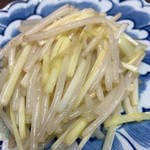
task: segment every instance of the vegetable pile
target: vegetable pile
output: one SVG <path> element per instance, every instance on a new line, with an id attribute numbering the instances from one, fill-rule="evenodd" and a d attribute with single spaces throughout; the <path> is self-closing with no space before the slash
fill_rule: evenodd
<path id="1" fill-rule="evenodd" d="M 142 113 L 138 111 L 138 74 L 138 68 L 145 54 L 146 45 L 134 40 L 124 32 L 127 28 L 129 24 L 120 24 L 115 21 L 122 15 L 118 14 L 108 20 L 106 14 L 97 12 L 92 9 L 79 10 L 73 6 L 65 5 L 54 12 L 47 17 L 41 20 L 32 20 L 22 21 L 19 29 L 21 33 L 10 41 L 0 52 L 1 63 L 3 61 L 3 68 L 0 73 L 0 116 L 10 130 L 10 147 L 15 146 L 15 141 L 19 150 L 28 149 L 33 150 L 44 149 L 50 141 L 57 137 L 57 139 L 52 146 L 52 150 L 65 149 L 75 142 L 77 138 L 81 139 L 78 149 L 82 149 L 85 144 L 89 139 L 93 135 L 100 139 L 105 139 L 103 147 L 103 150 L 107 150 L 111 147 L 114 137 L 115 131 L 118 125 L 128 122 L 146 120 L 150 119 L 150 114 Z M 102 123 L 107 130 L 106 137 L 103 132 L 98 129 Z M 121 110 L 125 111 L 125 115 L 120 114 Z"/>

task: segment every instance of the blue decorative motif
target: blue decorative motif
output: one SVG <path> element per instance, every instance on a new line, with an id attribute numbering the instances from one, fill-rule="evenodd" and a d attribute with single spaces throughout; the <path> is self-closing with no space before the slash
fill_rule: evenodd
<path id="1" fill-rule="evenodd" d="M 90 139 L 84 147 L 83 150 L 97 150 L 102 149 L 103 142 L 95 138 L 90 138 Z"/>
<path id="2" fill-rule="evenodd" d="M 118 5 L 114 3 L 113 8 L 114 9 L 112 9 L 107 13 L 110 15 L 114 15 L 120 12 L 122 13 L 122 15 L 120 19 L 118 20 L 131 20 L 134 24 L 134 25 L 133 29 L 137 29 L 141 30 L 144 29 L 145 26 L 149 23 L 149 19 L 150 19 L 148 14 L 147 13 L 135 10 L 133 7 L 129 6 L 122 6 L 118 7 Z M 130 32 L 128 33 L 135 37 L 136 39 L 139 37 L 133 34 L 131 33 L 133 32 Z M 149 39 L 150 34 L 149 36 L 148 34 L 148 36 L 143 39 Z M 149 29 L 150 28 L 150 24 L 148 27 L 147 25 L 147 29 Z M 141 20 L 139 18 L 142 18 L 142 23 Z"/>
<path id="3" fill-rule="evenodd" d="M 136 150 L 135 146 L 134 146 L 130 140 L 124 135 L 118 131 L 116 132 L 121 135 L 128 143 L 130 146 L 130 148 L 131 146 L 133 150 Z M 117 144 L 117 146 L 118 146 L 118 145 Z"/>
<path id="4" fill-rule="evenodd" d="M 114 141 L 112 147 L 113 150 L 123 150 L 122 144 L 121 143 L 115 135 Z"/>
<path id="5" fill-rule="evenodd" d="M 140 75 L 140 79 L 142 83 L 142 84 L 139 85 L 139 92 L 141 93 L 146 90 L 146 84 L 148 80 L 149 82 L 150 78 L 150 73 L 145 74 L 147 75 Z"/>
<path id="6" fill-rule="evenodd" d="M 147 51 L 146 54 L 145 58 L 144 56 L 143 62 L 145 62 L 145 63 L 150 65 L 150 51 Z M 149 40 L 150 42 L 150 39 L 146 39 Z M 150 35 L 150 32 L 149 33 Z"/>
<path id="7" fill-rule="evenodd" d="M 0 141 L 0 150 L 2 147 L 3 141 Z"/>
<path id="8" fill-rule="evenodd" d="M 150 121 L 142 121 L 144 122 L 136 123 L 125 124 L 123 127 L 125 130 L 137 143 L 146 148 L 150 148 L 150 133 L 149 135 L 150 131 Z"/>
<path id="9" fill-rule="evenodd" d="M 150 108 L 142 108 L 142 112 L 150 112 Z"/>
<path id="10" fill-rule="evenodd" d="M 92 0 L 94 1 L 88 0 L 83 0 L 82 2 L 79 0 L 57 0 L 53 1 L 47 0 L 42 1 L 40 0 L 25 0 L 27 1 L 20 0 L 12 3 L 4 9 L 0 10 L 0 49 L 10 40 L 19 33 L 17 29 L 19 25 L 21 20 L 26 20 L 32 18 L 37 18 L 46 17 L 47 15 L 66 3 L 74 5 L 80 9 L 87 8 L 93 8 L 98 11 L 105 12 L 109 15 L 113 16 L 114 15 L 119 12 L 123 14 L 119 21 L 120 22 L 126 21 L 130 23 L 129 29 L 127 31 L 132 37 L 140 40 L 148 45 L 146 55 L 143 61 L 145 63 L 150 67 L 150 9 L 150 5 L 143 0 Z M 118 128 L 117 134 L 121 136 L 123 140 L 120 140 L 116 135 L 113 143 L 112 150 L 121 150 L 125 149 L 127 142 L 133 150 L 137 148 L 139 144 L 143 149 L 150 149 L 150 122 L 148 121 L 139 123 L 134 123 L 123 125 Z M 150 89 L 149 84 L 150 76 L 149 69 L 145 67 L 143 73 L 140 77 L 143 83 L 139 86 L 140 98 L 142 101 L 144 98 L 144 103 L 140 103 L 141 110 L 144 112 L 150 112 L 150 106 L 149 102 L 150 94 Z M 95 138 L 91 138 L 87 143 L 83 149 L 84 150 L 99 150 L 102 146 L 103 142 Z M 129 139 L 133 139 L 135 141 L 134 145 Z M 120 132 L 123 128 L 124 132 Z M 0 141 L 0 148 L 2 144 Z"/>

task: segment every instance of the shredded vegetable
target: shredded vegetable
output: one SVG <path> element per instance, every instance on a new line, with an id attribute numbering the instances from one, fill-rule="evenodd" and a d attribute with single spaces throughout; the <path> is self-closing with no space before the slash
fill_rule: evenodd
<path id="1" fill-rule="evenodd" d="M 143 120 L 150 120 L 150 114 L 140 112 L 138 109 L 139 94 L 138 93 L 138 68 L 145 54 L 146 46 L 138 41 L 133 39 L 124 32 L 127 28 L 128 24 L 121 24 L 117 23 L 117 19 L 122 15 L 119 13 L 108 19 L 105 13 L 99 13 L 91 8 L 80 10 L 72 6 L 66 5 L 60 8 L 42 20 L 37 19 L 33 20 L 22 21 L 19 28 L 21 33 L 9 42 L 0 52 L 0 56 L 3 68 L 0 74 L 0 116 L 11 132 L 11 143 L 15 139 L 18 150 L 28 149 L 33 150 L 44 149 L 50 141 L 55 141 L 50 148 L 53 150 L 65 149 L 73 144 L 79 137 L 81 140 L 78 149 L 82 149 L 91 136 L 94 136 L 100 140 L 104 140 L 103 150 L 110 150 L 112 145 L 117 127 L 122 124 L 135 121 L 139 122 Z M 106 135 L 98 128 L 102 123 L 107 131 Z M 125 114 L 121 115 L 119 111 L 124 110 Z"/>

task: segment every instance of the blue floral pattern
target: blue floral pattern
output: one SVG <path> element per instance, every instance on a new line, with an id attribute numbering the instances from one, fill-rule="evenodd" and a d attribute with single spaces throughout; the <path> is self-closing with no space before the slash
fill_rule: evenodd
<path id="1" fill-rule="evenodd" d="M 139 88 L 140 96 L 140 109 L 144 112 L 150 112 L 150 104 L 149 99 L 150 95 L 149 91 L 150 91 L 150 35 L 150 4 L 149 4 L 143 0 L 92 0 L 94 1 L 88 0 L 59 0 L 51 1 L 47 0 L 43 1 L 39 0 L 23 0 L 25 1 L 20 0 L 12 3 L 4 8 L 5 9 L 0 10 L 0 49 L 10 40 L 20 32 L 16 29 L 19 25 L 21 20 L 25 20 L 35 18 L 40 18 L 45 17 L 52 12 L 61 6 L 67 3 L 74 5 L 80 9 L 89 7 L 101 12 L 106 12 L 110 17 L 121 11 L 122 15 L 118 22 L 129 22 L 130 24 L 129 28 L 127 31 L 132 37 L 140 40 L 144 43 L 148 45 L 146 55 L 143 61 L 143 65 L 141 66 L 140 73 L 141 74 L 140 78 L 144 84 L 141 84 Z M 143 150 L 150 149 L 150 121 L 146 121 L 139 123 L 132 123 L 124 125 L 119 128 L 116 133 L 114 142 L 112 148 L 114 150 L 126 150 L 124 149 L 133 150 L 131 149 Z M 91 138 L 87 143 L 83 149 L 84 150 L 99 150 L 102 146 L 103 142 L 98 140 L 95 138 Z M 3 142 L 0 142 L 0 148 Z"/>

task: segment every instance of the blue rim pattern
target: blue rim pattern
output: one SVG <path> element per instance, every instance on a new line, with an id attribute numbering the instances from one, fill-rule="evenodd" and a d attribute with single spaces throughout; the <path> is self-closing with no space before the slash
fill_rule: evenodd
<path id="1" fill-rule="evenodd" d="M 119 12 L 123 14 L 119 21 L 120 22 L 126 21 L 130 23 L 129 31 L 128 29 L 127 32 L 129 34 L 134 38 L 140 40 L 148 45 L 147 53 L 143 61 L 144 69 L 141 73 L 140 79 L 142 80 L 143 84 L 141 84 L 139 89 L 140 95 L 140 109 L 144 112 L 150 112 L 150 105 L 148 101 L 150 94 L 146 91 L 150 90 L 150 48 L 150 5 L 143 0 L 107 0 L 109 1 L 101 0 L 92 0 L 94 1 L 86 0 L 82 1 L 78 0 L 57 0 L 54 2 L 46 0 L 45 1 L 37 0 L 19 0 L 21 1 L 16 1 L 10 4 L 0 11 L 0 49 L 10 40 L 19 33 L 17 27 L 19 26 L 20 20 L 24 20 L 33 18 L 37 18 L 46 17 L 47 15 L 55 10 L 59 7 L 67 3 L 74 5 L 80 9 L 91 7 L 98 11 L 105 12 L 109 15 L 112 16 Z M 150 121 L 146 121 L 139 123 L 132 123 L 123 125 L 117 129 L 114 142 L 112 148 L 114 150 L 122 150 L 126 149 L 131 150 L 141 149 L 143 150 L 150 149 Z M 84 150 L 97 150 L 101 148 L 103 142 L 98 140 L 95 138 L 91 138 L 87 143 L 83 149 Z M 3 142 L 1 140 L 0 145 L 1 146 Z M 138 18 L 142 18 L 142 22 L 140 19 Z"/>

